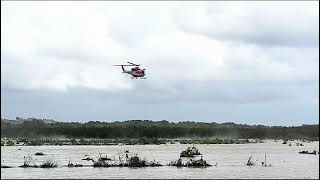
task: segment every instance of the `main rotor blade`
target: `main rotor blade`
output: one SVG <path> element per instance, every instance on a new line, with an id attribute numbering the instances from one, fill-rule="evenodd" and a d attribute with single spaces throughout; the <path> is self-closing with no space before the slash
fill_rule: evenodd
<path id="1" fill-rule="evenodd" d="M 128 63 L 136 66 L 140 66 L 140 64 L 138 65 L 130 62 L 126 62 Z"/>
<path id="2" fill-rule="evenodd" d="M 116 66 L 134 66 L 136 65 L 131 65 L 126 64 L 122 65 L 113 65 Z"/>

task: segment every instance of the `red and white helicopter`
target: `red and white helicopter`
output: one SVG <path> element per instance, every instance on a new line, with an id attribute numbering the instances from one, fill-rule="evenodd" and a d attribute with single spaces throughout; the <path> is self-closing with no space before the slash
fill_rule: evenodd
<path id="1" fill-rule="evenodd" d="M 145 76 L 145 69 L 141 69 L 139 68 L 140 64 L 135 64 L 130 62 L 126 62 L 130 64 L 122 65 L 113 65 L 116 66 L 121 66 L 123 71 L 122 72 L 122 73 L 126 73 L 131 75 L 133 76 L 130 78 L 134 79 L 132 78 L 138 79 L 136 78 L 145 79 L 147 78 L 143 76 Z M 127 70 L 123 67 L 126 66 L 136 66 L 130 69 L 132 70 Z"/>

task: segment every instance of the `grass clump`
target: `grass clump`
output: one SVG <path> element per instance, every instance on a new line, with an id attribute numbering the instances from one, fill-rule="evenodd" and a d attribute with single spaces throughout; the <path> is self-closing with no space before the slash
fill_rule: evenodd
<path id="1" fill-rule="evenodd" d="M 180 157 L 179 159 L 175 161 L 171 161 L 168 165 L 170 166 L 174 166 L 181 167 L 185 165 L 182 163 L 182 159 Z"/>
<path id="2" fill-rule="evenodd" d="M 29 156 L 24 156 L 24 164 L 18 167 L 26 168 L 29 167 L 38 167 L 34 162 L 33 157 L 32 159 L 31 155 L 27 155 Z"/>
<path id="3" fill-rule="evenodd" d="M 49 159 L 45 159 L 43 163 L 43 164 L 40 165 L 41 168 L 52 168 L 57 167 L 57 163 L 52 159 L 51 158 Z"/>
<path id="4" fill-rule="evenodd" d="M 107 161 L 100 159 L 96 160 L 98 161 L 92 160 L 93 162 L 93 167 L 110 167 L 111 166 Z"/>
<path id="5" fill-rule="evenodd" d="M 183 164 L 182 158 L 179 158 L 179 159 L 175 161 L 171 161 L 168 165 L 170 166 L 183 167 L 203 167 L 212 166 L 204 160 L 202 158 L 197 160 L 191 159 L 190 159 L 184 163 Z"/>
<path id="6" fill-rule="evenodd" d="M 97 160 L 91 159 L 91 160 L 93 163 L 93 167 L 108 167 L 113 166 L 108 162 L 107 162 L 108 160 L 106 158 L 102 157 L 101 153 L 100 152 L 98 157 Z"/>
<path id="7" fill-rule="evenodd" d="M 212 166 L 204 160 L 202 158 L 197 160 L 191 159 L 190 159 L 184 163 L 183 164 L 182 158 L 179 158 L 179 159 L 175 161 L 171 161 L 168 165 L 170 166 L 183 167 L 203 167 Z"/>
<path id="8" fill-rule="evenodd" d="M 162 166 L 163 165 L 158 162 L 159 161 L 152 160 L 154 161 L 151 161 L 147 163 L 148 165 L 149 166 L 154 167 L 158 166 Z"/>
<path id="9" fill-rule="evenodd" d="M 67 167 L 81 167 L 84 165 L 81 164 L 77 164 L 79 163 L 74 164 L 71 162 L 71 158 L 68 163 Z"/>
<path id="10" fill-rule="evenodd" d="M 206 161 L 201 158 L 202 159 L 196 160 L 191 159 L 185 163 L 185 166 L 190 167 L 201 167 L 212 166 L 206 162 Z"/>
<path id="11" fill-rule="evenodd" d="M 140 158 L 137 154 L 132 155 L 134 156 L 129 157 L 128 153 L 125 153 L 125 157 L 124 154 L 120 154 L 118 159 L 117 161 L 114 157 L 113 159 L 107 158 L 99 157 L 98 156 L 98 160 L 92 160 L 94 164 L 92 165 L 95 167 L 146 167 L 150 166 L 153 167 L 158 166 L 162 166 L 160 163 L 154 160 L 152 161 L 148 161 L 145 159 Z"/>
<path id="12" fill-rule="evenodd" d="M 154 160 L 149 162 L 150 161 L 148 161 L 144 158 L 145 159 L 141 159 L 137 154 L 133 154 L 135 155 L 131 157 L 126 156 L 126 162 L 124 164 L 125 167 L 145 167 L 152 166 L 150 167 L 162 166 L 159 162 Z"/>

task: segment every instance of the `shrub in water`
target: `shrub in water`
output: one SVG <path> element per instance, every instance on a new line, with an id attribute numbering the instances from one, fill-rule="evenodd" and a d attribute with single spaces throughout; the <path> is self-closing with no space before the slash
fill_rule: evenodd
<path id="1" fill-rule="evenodd" d="M 190 147 L 188 147 L 184 152 L 183 150 L 180 154 L 180 157 L 194 157 L 196 155 L 201 155 L 201 154 L 198 149 L 194 146 Z"/>
<path id="2" fill-rule="evenodd" d="M 141 160 L 137 155 L 136 153 L 134 156 L 130 157 L 127 161 L 127 165 L 130 167 L 142 167 L 147 166 L 147 164 L 146 160 Z"/>

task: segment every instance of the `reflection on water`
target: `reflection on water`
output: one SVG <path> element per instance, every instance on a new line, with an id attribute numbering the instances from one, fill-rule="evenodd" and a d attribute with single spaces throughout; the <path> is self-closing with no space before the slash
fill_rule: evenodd
<path id="1" fill-rule="evenodd" d="M 181 168 L 165 166 L 159 167 L 132 168 L 124 167 L 115 167 L 103 168 L 85 167 L 71 168 L 65 167 L 70 159 L 75 163 L 80 163 L 86 165 L 92 165 L 91 161 L 80 160 L 84 158 L 87 153 L 90 157 L 96 158 L 99 152 L 117 158 L 119 154 L 124 153 L 127 149 L 131 153 L 138 153 L 139 157 L 144 157 L 148 160 L 155 160 L 165 165 L 171 161 L 178 159 L 181 151 L 186 149 L 189 145 L 172 144 L 164 145 L 127 145 L 105 146 L 11 146 L 1 146 L 1 165 L 15 166 L 12 168 L 1 168 L 1 178 L 100 178 L 197 178 L 306 178 L 319 179 L 319 155 L 299 154 L 298 151 L 307 150 L 311 151 L 315 150 L 319 151 L 319 142 L 304 143 L 304 146 L 290 146 L 282 144 L 282 142 L 274 142 L 270 140 L 265 143 L 255 144 L 196 145 L 207 162 L 213 165 L 217 163 L 219 165 L 205 168 Z M 32 154 L 35 159 L 35 163 L 40 165 L 46 157 L 51 157 L 58 162 L 59 167 L 50 169 L 34 168 L 18 168 L 23 162 L 23 157 L 29 154 Z M 256 165 L 254 166 L 246 166 L 246 163 L 251 154 Z M 267 154 L 267 164 L 271 164 L 271 167 L 262 167 L 261 163 Z M 39 151 L 45 153 L 45 156 L 34 156 L 33 154 Z"/>

